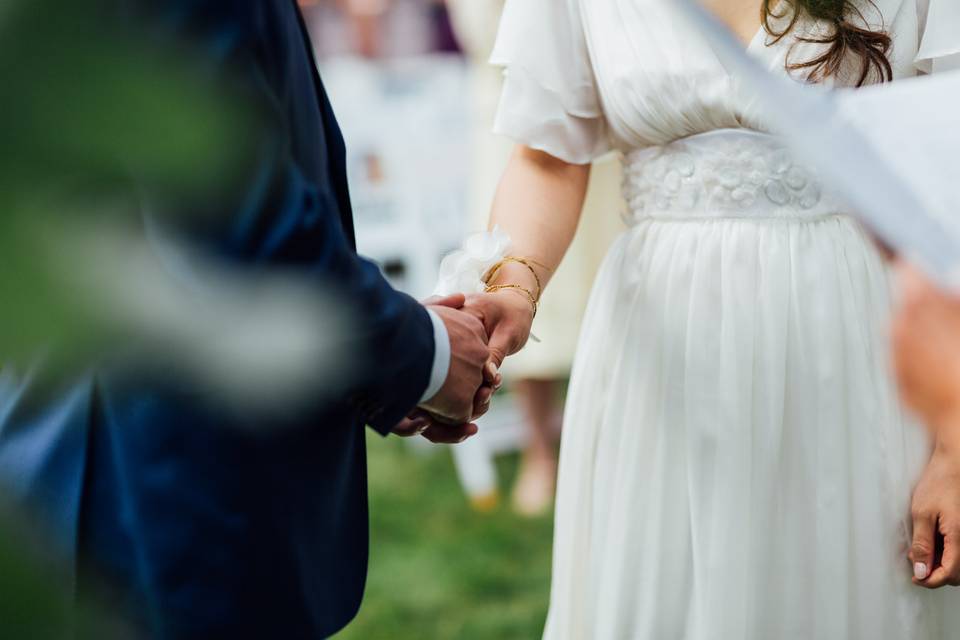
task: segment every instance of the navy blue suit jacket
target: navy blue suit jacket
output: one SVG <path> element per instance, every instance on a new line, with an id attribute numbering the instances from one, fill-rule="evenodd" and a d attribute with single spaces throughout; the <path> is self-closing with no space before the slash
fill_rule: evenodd
<path id="1" fill-rule="evenodd" d="M 364 424 L 386 434 L 418 401 L 428 384 L 435 346 L 431 322 L 422 305 L 389 287 L 376 267 L 355 254 L 343 140 L 323 88 L 295 0 L 218 1 L 212 0 L 142 0 L 143 17 L 157 21 L 157 32 L 193 43 L 198 65 L 208 67 L 212 77 L 228 76 L 265 117 L 250 135 L 256 146 L 255 168 L 240 191 L 219 197 L 217 223 L 203 227 L 203 240 L 229 259 L 253 268 L 293 270 L 337 287 L 354 306 L 360 377 L 343 399 L 276 424 L 251 425 L 171 381 L 142 378 L 94 368 L 66 380 L 42 381 L 42 370 L 0 373 L 0 473 L 7 493 L 33 510 L 59 543 L 81 591 L 103 581 L 133 622 L 151 638 L 317 638 L 329 636 L 355 616 L 364 588 L 368 540 Z"/>

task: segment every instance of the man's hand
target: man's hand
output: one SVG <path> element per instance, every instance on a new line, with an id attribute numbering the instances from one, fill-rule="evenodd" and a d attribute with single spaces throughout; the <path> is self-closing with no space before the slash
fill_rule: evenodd
<path id="1" fill-rule="evenodd" d="M 913 520 L 913 540 L 909 554 L 914 570 L 914 583 L 925 588 L 935 589 L 948 585 L 960 586 L 960 509 L 960 449 L 940 444 L 930 460 L 914 493 L 911 511 Z"/>
<path id="2" fill-rule="evenodd" d="M 417 410 L 395 427 L 393 432 L 402 437 L 411 437 L 420 435 L 434 443 L 454 444 L 462 442 L 478 432 L 477 424 L 471 423 L 452 425 L 439 422 L 423 410 Z"/>
<path id="3" fill-rule="evenodd" d="M 435 413 L 436 409 L 432 401 L 428 401 L 421 409 L 417 409 L 395 427 L 393 432 L 402 437 L 410 437 L 420 435 L 435 443 L 460 443 L 478 432 L 478 426 L 467 420 L 458 423 L 450 417 Z M 502 384 L 502 378 L 498 366 L 504 357 L 495 358 L 488 352 L 488 357 L 482 368 L 482 382 L 472 398 L 472 414 L 468 420 L 474 420 L 486 413 L 489 408 L 492 397 Z M 444 307 L 455 310 L 462 309 L 467 299 L 463 294 L 456 294 L 444 297 L 435 297 L 424 301 L 424 305 L 436 311 Z M 475 323 L 485 316 L 481 304 L 470 311 Z M 451 334 L 451 351 L 453 351 L 453 338 Z M 443 389 L 438 393 L 437 400 L 443 393 Z M 451 375 L 453 372 L 453 362 L 451 362 Z M 484 341 L 487 333 L 483 333 Z"/>
<path id="4" fill-rule="evenodd" d="M 939 291 L 911 266 L 902 263 L 897 266 L 900 284 L 900 302 L 893 328 L 893 348 L 897 375 L 903 400 L 933 429 L 957 429 L 960 435 L 960 298 L 952 297 Z"/>
<path id="5" fill-rule="evenodd" d="M 463 301 L 463 296 L 453 296 L 442 300 L 427 301 L 429 308 L 439 316 L 444 323 L 450 340 L 451 358 L 447 378 L 437 395 L 420 406 L 440 421 L 456 425 L 466 425 L 475 415 L 475 399 L 485 381 L 485 368 L 490 357 L 484 325 L 473 315 L 454 307 Z"/>

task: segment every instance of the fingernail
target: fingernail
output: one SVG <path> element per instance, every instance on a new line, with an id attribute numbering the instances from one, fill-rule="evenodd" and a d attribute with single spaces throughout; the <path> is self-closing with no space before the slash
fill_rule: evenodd
<path id="1" fill-rule="evenodd" d="M 925 580 L 929 574 L 929 570 L 926 564 L 918 562 L 914 564 L 914 575 L 916 579 L 921 580 Z"/>

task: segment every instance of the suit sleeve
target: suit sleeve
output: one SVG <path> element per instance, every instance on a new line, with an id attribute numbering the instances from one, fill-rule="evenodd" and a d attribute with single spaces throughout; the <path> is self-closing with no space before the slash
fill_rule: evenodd
<path id="1" fill-rule="evenodd" d="M 349 368 L 355 375 L 343 399 L 382 435 L 388 433 L 421 399 L 430 382 L 436 348 L 434 326 L 426 309 L 414 299 L 391 288 L 376 265 L 358 256 L 354 250 L 345 175 L 343 142 L 310 54 L 306 51 L 294 3 L 269 2 L 241 3 L 208 1 L 172 3 L 186 8 L 163 16 L 170 19 L 165 30 L 186 38 L 202 60 L 202 66 L 211 81 L 224 84 L 231 98 L 253 106 L 257 112 L 256 125 L 248 133 L 250 153 L 239 189 L 220 189 L 214 218 L 197 231 L 203 242 L 212 244 L 221 255 L 245 268 L 289 269 L 298 273 L 308 272 L 351 307 L 352 332 L 345 350 L 354 360 Z"/>
<path id="2" fill-rule="evenodd" d="M 341 229 L 330 229 L 331 250 L 327 252 L 330 262 L 319 266 L 327 281 L 342 293 L 341 298 L 352 303 L 353 334 L 348 352 L 356 354 L 359 377 L 347 399 L 360 410 L 367 423 L 381 433 L 386 434 L 419 402 L 429 386 L 436 346 L 433 324 L 426 309 L 412 298 L 393 289 L 384 279 L 378 267 L 366 260 L 358 257 L 347 244 Z"/>

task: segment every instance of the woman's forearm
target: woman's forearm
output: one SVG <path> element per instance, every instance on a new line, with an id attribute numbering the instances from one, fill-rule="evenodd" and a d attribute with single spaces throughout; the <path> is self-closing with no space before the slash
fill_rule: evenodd
<path id="1" fill-rule="evenodd" d="M 575 235 L 585 197 L 590 171 L 590 165 L 574 165 L 524 146 L 517 146 L 512 156 L 498 188 L 491 213 L 490 227 L 498 226 L 511 236 L 511 255 L 525 257 L 543 266 L 534 266 L 544 287 L 561 261 Z M 507 263 L 497 275 L 495 283 L 511 282 L 531 286 L 532 276 L 524 265 Z"/>

